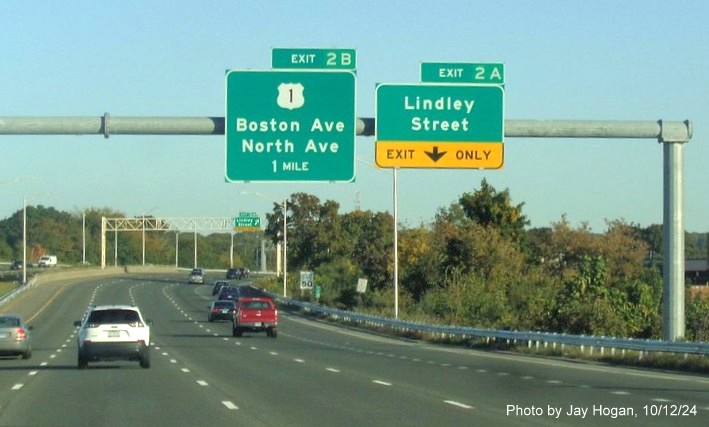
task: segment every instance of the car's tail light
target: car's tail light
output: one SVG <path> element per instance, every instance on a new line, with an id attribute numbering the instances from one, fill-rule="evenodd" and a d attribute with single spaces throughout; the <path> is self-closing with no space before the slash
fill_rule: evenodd
<path id="1" fill-rule="evenodd" d="M 27 337 L 27 335 L 24 329 L 20 327 L 16 331 L 15 339 L 18 341 L 21 341 L 26 339 Z"/>

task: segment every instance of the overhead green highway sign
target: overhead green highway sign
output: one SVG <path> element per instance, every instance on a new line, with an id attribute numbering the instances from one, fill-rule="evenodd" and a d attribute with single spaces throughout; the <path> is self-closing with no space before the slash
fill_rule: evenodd
<path id="1" fill-rule="evenodd" d="M 472 168 L 493 169 L 503 167 L 504 115 L 503 111 L 504 91 L 500 85 L 448 84 L 422 83 L 418 84 L 381 84 L 376 88 L 375 151 L 376 164 L 382 167 L 423 168 Z"/>
<path id="2" fill-rule="evenodd" d="M 260 227 L 261 223 L 261 220 L 259 216 L 239 216 L 234 218 L 234 225 L 236 228 L 247 227 L 249 228 L 254 227 Z"/>
<path id="3" fill-rule="evenodd" d="M 355 75 L 349 70 L 271 70 L 265 71 L 243 70 L 232 70 L 226 74 L 226 113 L 225 117 L 226 165 L 225 176 L 228 181 L 336 181 L 348 182 L 355 178 L 355 145 L 356 125 L 355 102 Z"/>

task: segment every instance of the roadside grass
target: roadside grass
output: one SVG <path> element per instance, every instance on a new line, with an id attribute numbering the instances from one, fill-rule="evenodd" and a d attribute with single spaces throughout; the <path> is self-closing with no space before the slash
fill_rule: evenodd
<path id="1" fill-rule="evenodd" d="M 702 374 L 709 374 L 709 358 L 702 355 L 667 353 L 643 352 L 632 350 L 601 348 L 582 348 L 575 346 L 563 345 L 530 345 L 525 342 L 515 342 L 477 337 L 472 338 L 446 337 L 414 331 L 403 331 L 358 323 L 350 320 L 335 320 L 330 317 L 289 307 L 288 310 L 297 311 L 302 315 L 315 318 L 323 321 L 341 324 L 358 329 L 366 330 L 385 335 L 445 345 L 473 348 L 478 350 L 512 352 L 531 356 L 557 358 L 590 363 L 601 363 L 621 366 Z M 401 313 L 399 317 L 403 320 L 430 324 L 437 324 L 441 321 L 433 316 L 420 313 Z M 270 281 L 263 280 L 256 284 L 278 295 L 281 290 Z M 391 313 L 373 311 L 359 314 L 366 314 L 385 317 L 391 317 Z"/>
<path id="2" fill-rule="evenodd" d="M 0 298 L 1 298 L 18 287 L 19 286 L 19 282 L 15 281 L 0 281 Z"/>

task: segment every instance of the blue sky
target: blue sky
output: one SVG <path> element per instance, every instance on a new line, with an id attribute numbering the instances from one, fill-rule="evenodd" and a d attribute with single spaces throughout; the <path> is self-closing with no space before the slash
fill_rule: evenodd
<path id="1" fill-rule="evenodd" d="M 7 0 L 0 2 L 0 53 L 0 116 L 146 116 L 225 116 L 225 69 L 269 69 L 272 47 L 353 48 L 357 53 L 357 116 L 375 117 L 375 83 L 418 83 L 421 62 L 493 62 L 505 65 L 505 118 L 549 120 L 692 120 L 694 128 L 693 140 L 685 146 L 685 228 L 693 232 L 709 232 L 709 132 L 709 52 L 708 3 L 704 1 L 436 1 L 155 1 L 45 1 Z M 271 212 L 273 200 L 301 191 L 339 202 L 343 213 L 359 208 L 393 212 L 391 171 L 374 168 L 374 137 L 356 137 L 356 181 L 352 183 L 226 183 L 224 177 L 224 136 L 20 136 L 0 135 L 0 218 L 6 218 L 21 207 L 23 200 L 72 212 L 91 207 L 110 207 L 131 216 L 146 213 L 158 216 L 236 216 L 240 211 Z M 505 142 L 505 168 L 498 170 L 403 169 L 399 171 L 399 220 L 408 227 L 430 222 L 439 208 L 447 207 L 464 193 L 476 191 L 483 177 L 499 191 L 509 189 L 514 204 L 522 203 L 533 228 L 548 226 L 566 216 L 575 227 L 585 221 L 596 231 L 604 231 L 606 220 L 623 220 L 644 226 L 661 223 L 663 190 L 662 148 L 655 140 L 610 140 L 508 138 Z"/>

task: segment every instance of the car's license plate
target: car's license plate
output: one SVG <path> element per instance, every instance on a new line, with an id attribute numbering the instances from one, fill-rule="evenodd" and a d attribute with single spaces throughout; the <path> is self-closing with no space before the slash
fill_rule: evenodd
<path id="1" fill-rule="evenodd" d="M 0 332 L 0 339 L 5 339 L 9 337 L 9 333 L 7 332 Z"/>
<path id="2" fill-rule="evenodd" d="M 120 337 L 120 331 L 108 331 L 108 337 L 111 338 L 115 338 Z"/>
<path id="3" fill-rule="evenodd" d="M 229 312 L 229 310 L 227 309 L 222 309 L 222 310 L 221 312 L 225 314 Z"/>
<path id="4" fill-rule="evenodd" d="M 254 326 L 258 327 L 262 326 L 262 323 L 260 322 L 256 322 L 255 321 Z"/>

